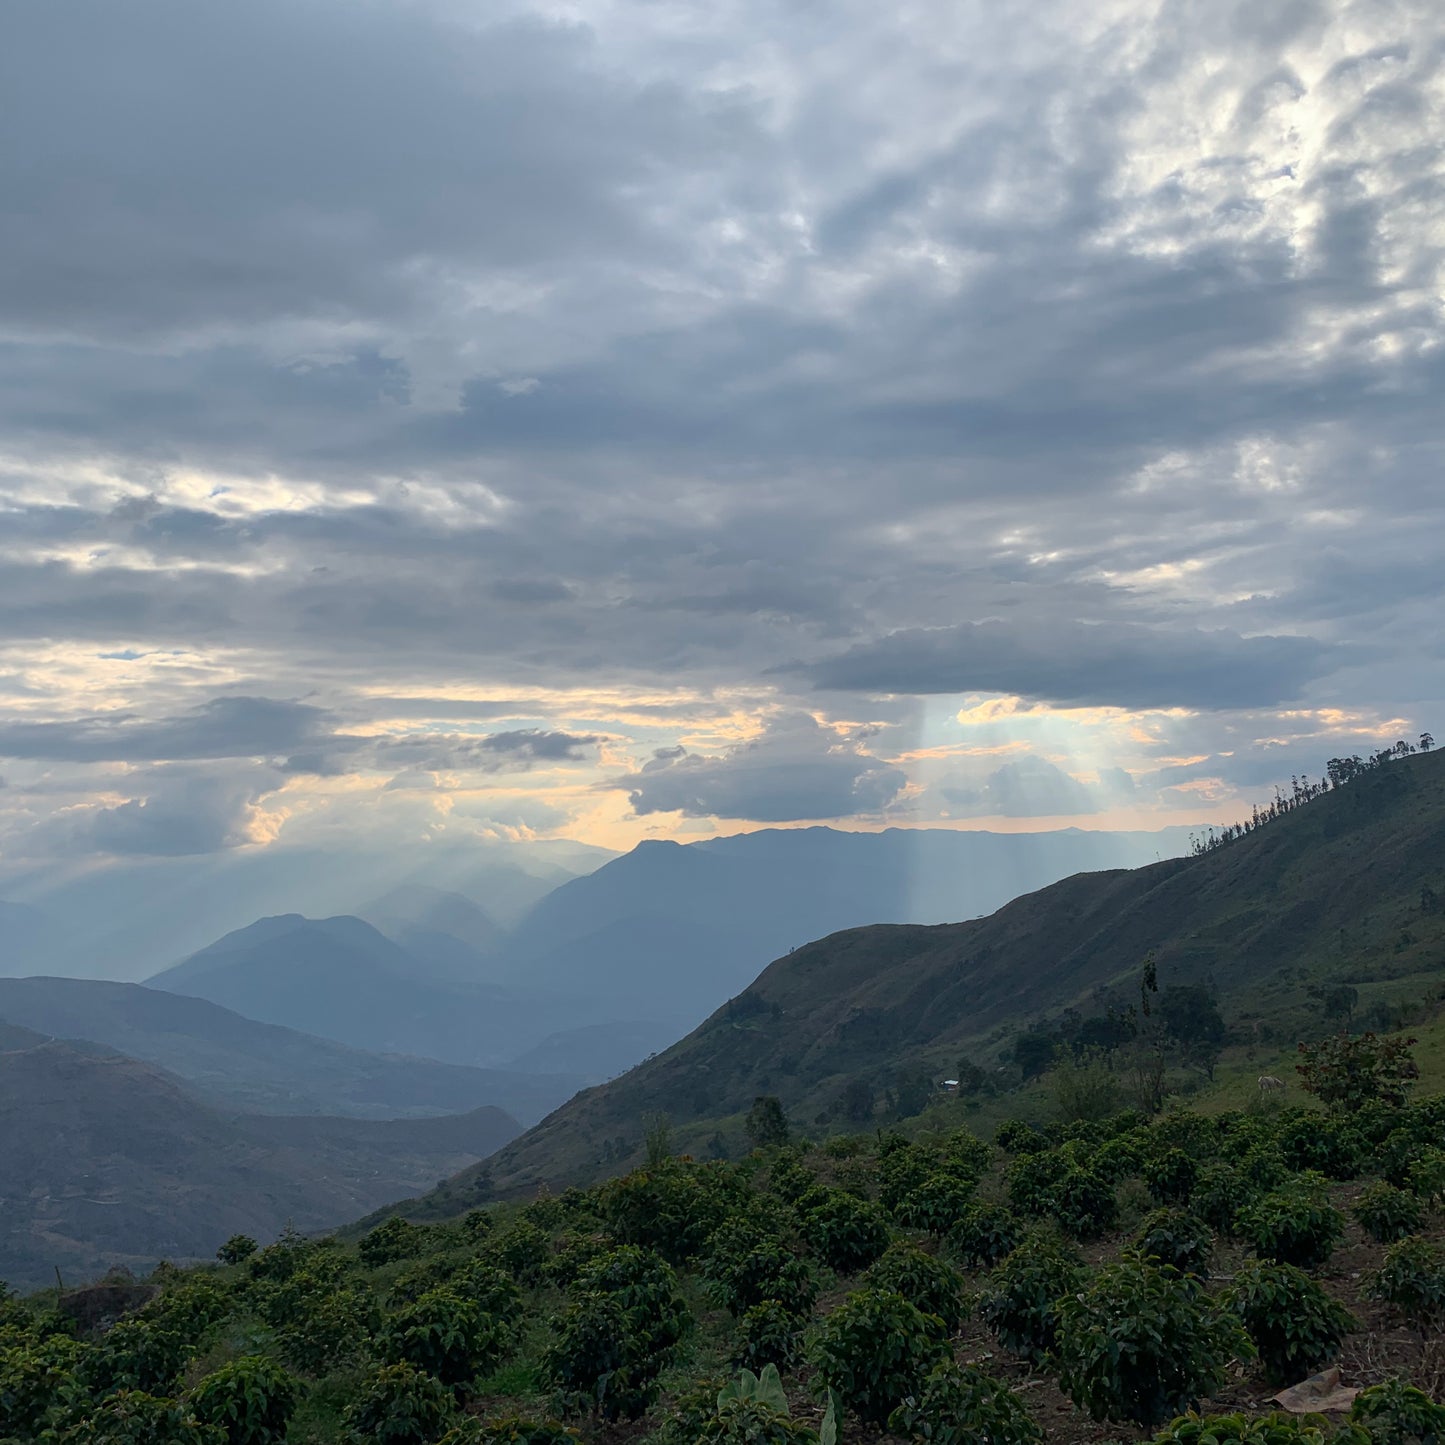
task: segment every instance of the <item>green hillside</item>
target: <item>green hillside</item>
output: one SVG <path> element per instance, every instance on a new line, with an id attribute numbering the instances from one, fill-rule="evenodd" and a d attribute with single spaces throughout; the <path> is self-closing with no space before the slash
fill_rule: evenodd
<path id="1" fill-rule="evenodd" d="M 1358 987 L 1363 1010 L 1377 999 L 1415 1000 L 1438 988 L 1445 962 L 1445 913 L 1431 908 L 1432 893 L 1445 896 L 1445 753 L 1396 759 L 1310 801 L 1236 840 L 1198 855 L 1131 870 L 1076 875 L 1011 903 L 988 918 L 938 927 L 880 926 L 835 933 L 772 963 L 752 985 L 679 1043 L 613 1082 L 582 1093 L 480 1167 L 461 1176 L 421 1206 L 427 1214 L 447 1213 L 480 1199 L 598 1178 L 640 1158 L 644 1116 L 666 1112 L 683 1144 L 703 1153 L 722 1121 L 746 1111 L 757 1094 L 776 1094 L 793 1117 L 811 1124 L 855 1077 L 885 1084 L 912 1071 L 951 1072 L 962 1055 L 993 1064 L 1028 1023 L 1072 1007 L 1095 1013 L 1107 1002 L 1132 1000 L 1142 958 L 1153 952 L 1162 984 L 1212 980 L 1236 1036 L 1250 1036 L 1256 1020 L 1265 1020 L 1265 1036 L 1290 1037 L 1310 1019 L 1308 984 L 1346 982 Z M 730 1145 L 743 1143 L 735 1124 L 722 1132 Z"/>

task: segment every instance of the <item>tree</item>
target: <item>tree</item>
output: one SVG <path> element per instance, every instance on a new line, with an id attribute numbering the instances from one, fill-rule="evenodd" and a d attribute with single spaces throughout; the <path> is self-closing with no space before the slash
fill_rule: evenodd
<path id="1" fill-rule="evenodd" d="M 1317 985 L 1311 986 L 1307 991 L 1308 996 L 1319 1002 L 1326 1021 L 1341 1021 L 1343 1026 L 1348 1026 L 1359 1000 L 1358 990 L 1346 983 L 1327 987 Z"/>
<path id="2" fill-rule="evenodd" d="M 1226 1026 L 1209 989 L 1198 985 L 1172 985 L 1163 992 L 1158 1005 L 1159 1015 L 1168 1036 L 1179 1048 L 1185 1063 L 1201 1070 L 1211 1081 L 1225 1040 Z"/>
<path id="3" fill-rule="evenodd" d="M 774 1095 L 757 1096 L 745 1120 L 745 1129 L 755 1147 L 763 1148 L 785 1145 L 789 1137 L 789 1125 L 779 1099 Z"/>
<path id="4" fill-rule="evenodd" d="M 846 1085 L 840 1100 L 840 1111 L 849 1122 L 865 1124 L 872 1120 L 874 1107 L 874 1092 L 872 1086 L 866 1079 L 854 1078 Z"/>
<path id="5" fill-rule="evenodd" d="M 1419 751 L 1424 752 L 1428 752 L 1433 748 L 1434 740 L 1432 736 L 1429 732 L 1422 732 L 1419 738 Z"/>
<path id="6" fill-rule="evenodd" d="M 1036 1027 L 1019 1036 L 1014 1046 L 1013 1061 L 1020 1069 L 1024 1082 L 1044 1074 L 1052 1065 L 1059 1045 L 1056 1037 L 1051 1033 Z"/>
<path id="7" fill-rule="evenodd" d="M 1296 1066 L 1304 1089 L 1319 1098 L 1329 1109 L 1352 1113 L 1374 1099 L 1398 1108 L 1405 1102 L 1406 1092 L 1419 1073 L 1410 1051 L 1417 1040 L 1399 1036 L 1382 1038 L 1368 1032 L 1354 1039 L 1343 1031 L 1313 1044 L 1299 1043 L 1300 1062 Z"/>

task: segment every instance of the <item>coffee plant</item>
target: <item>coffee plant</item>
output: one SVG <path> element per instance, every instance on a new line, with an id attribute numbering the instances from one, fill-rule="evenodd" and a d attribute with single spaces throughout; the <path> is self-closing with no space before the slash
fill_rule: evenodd
<path id="1" fill-rule="evenodd" d="M 912 1244 L 900 1241 L 892 1245 L 864 1274 L 862 1284 L 875 1289 L 893 1291 L 908 1299 L 926 1314 L 938 1316 L 950 1332 L 955 1331 L 969 1312 L 964 1279 L 952 1266 Z"/>
<path id="2" fill-rule="evenodd" d="M 1197 1181 L 1199 1167 L 1195 1158 L 1180 1148 L 1174 1147 L 1146 1156 L 1141 1162 L 1139 1173 L 1154 1200 L 1160 1205 L 1181 1205 L 1188 1202 Z"/>
<path id="3" fill-rule="evenodd" d="M 1327 1260 L 1344 1229 L 1344 1216 L 1329 1202 L 1321 1178 L 1311 1175 L 1298 1175 L 1288 1184 L 1247 1205 L 1240 1213 L 1237 1226 L 1239 1235 L 1263 1258 L 1308 1269 L 1316 1268 Z"/>
<path id="4" fill-rule="evenodd" d="M 947 1355 L 946 1330 L 940 1319 L 924 1314 L 900 1295 L 889 1291 L 865 1289 L 855 1292 L 823 1320 L 814 1348 L 812 1361 L 824 1386 L 836 1390 L 844 1406 L 868 1422 L 883 1427 L 894 1409 L 910 1395 L 920 1393 L 928 1373 Z"/>
<path id="5" fill-rule="evenodd" d="M 887 1420 L 890 1434 L 932 1445 L 1040 1445 L 1044 1434 L 1028 1411 L 1021 1397 L 1006 1385 L 973 1365 L 958 1365 L 950 1361 L 936 1367 L 926 1378 L 919 1393 L 905 1397 Z"/>
<path id="6" fill-rule="evenodd" d="M 989 1268 L 1010 1253 L 1020 1243 L 1021 1231 L 1016 1218 L 1004 1207 L 975 1203 L 963 1215 L 949 1232 L 947 1243 L 950 1251 L 972 1269 Z"/>
<path id="7" fill-rule="evenodd" d="M 1445 1324 L 1445 1247 L 1418 1237 L 1410 1237 L 1398 1242 L 1387 1251 L 1382 1265 L 1371 1281 L 1371 1293 L 1395 1308 L 1411 1327 L 1423 1333 L 1436 1330 Z"/>
<path id="8" fill-rule="evenodd" d="M 1329 1361 L 1343 1337 L 1358 1325 L 1348 1311 L 1324 1291 L 1318 1283 L 1296 1266 L 1253 1260 L 1242 1263 L 1224 1300 L 1238 1315 L 1253 1344 L 1269 1379 L 1283 1385 L 1313 1372 Z"/>
<path id="9" fill-rule="evenodd" d="M 890 1242 L 890 1231 L 886 1217 L 878 1207 L 836 1190 L 828 1190 L 822 1198 L 804 1211 L 799 1226 L 809 1245 L 827 1265 L 841 1273 L 850 1274 L 865 1268 L 882 1254 Z"/>
<path id="10" fill-rule="evenodd" d="M 1057 1336 L 1059 1300 L 1079 1287 L 1083 1273 L 1077 1255 L 1059 1242 L 1042 1233 L 1026 1240 L 991 1273 L 978 1307 L 979 1315 L 1006 1348 L 1024 1359 L 1039 1361 L 1054 1348 Z"/>
<path id="11" fill-rule="evenodd" d="M 1383 1181 L 1378 1181 L 1364 1188 L 1353 1207 L 1352 1212 L 1366 1234 L 1378 1243 L 1388 1243 L 1418 1232 L 1423 1223 L 1425 1211 L 1418 1196 Z"/>
<path id="12" fill-rule="evenodd" d="M 363 1379 L 353 1401 L 343 1411 L 342 1422 L 352 1445 L 429 1445 L 455 1416 L 454 1395 L 438 1379 L 402 1361 L 380 1366 Z"/>
<path id="13" fill-rule="evenodd" d="M 201 1379 L 189 1394 L 188 1403 L 197 1421 L 223 1430 L 227 1445 L 283 1445 L 288 1422 L 298 1401 L 298 1382 L 275 1362 L 263 1356 L 244 1356 L 223 1366 Z"/>
<path id="14" fill-rule="evenodd" d="M 1078 1406 L 1096 1419 L 1124 1420 L 1155 1427 L 1223 1385 L 1230 1362 L 1251 1352 L 1248 1340 L 1235 1317 L 1216 1308 L 1193 1277 L 1129 1254 L 1117 1263 L 1102 1267 L 1083 1290 L 1066 1296 L 1058 1303 L 1058 1338 L 1056 1354 L 1062 1388 Z"/>
<path id="15" fill-rule="evenodd" d="M 433 1290 L 399 1309 L 384 1325 L 378 1345 L 383 1355 L 393 1363 L 407 1363 L 457 1390 L 465 1388 L 479 1374 L 492 1370 L 506 1354 L 512 1342 L 505 1326 L 455 1291 L 446 1287 Z"/>
<path id="16" fill-rule="evenodd" d="M 1155 1259 L 1158 1263 L 1172 1266 L 1183 1273 L 1202 1274 L 1206 1271 L 1212 1251 L 1213 1241 L 1209 1228 L 1193 1214 L 1176 1208 L 1165 1208 L 1153 1212 L 1145 1217 L 1135 1238 L 1135 1245 L 1141 1255 Z"/>
<path id="17" fill-rule="evenodd" d="M 1331 1428 L 1323 1416 L 1289 1414 L 1281 1411 L 1260 1415 L 1237 1414 L 1201 1416 L 1192 1412 L 1173 1421 L 1168 1428 L 1156 1435 L 1150 1445 L 1371 1445 L 1371 1437 L 1360 1428 L 1351 1426 L 1336 1430 Z"/>
<path id="18" fill-rule="evenodd" d="M 792 1310 L 775 1300 L 767 1300 L 746 1309 L 738 1323 L 737 1342 L 731 1356 L 733 1364 L 756 1371 L 772 1364 L 779 1372 L 790 1373 L 802 1362 L 803 1344 L 800 1318 Z"/>
<path id="19" fill-rule="evenodd" d="M 1421 1390 L 1398 1378 L 1393 1378 L 1362 1390 L 1352 1404 L 1350 1420 L 1367 1430 L 1373 1445 L 1441 1445 L 1445 1440 L 1445 1409 Z"/>

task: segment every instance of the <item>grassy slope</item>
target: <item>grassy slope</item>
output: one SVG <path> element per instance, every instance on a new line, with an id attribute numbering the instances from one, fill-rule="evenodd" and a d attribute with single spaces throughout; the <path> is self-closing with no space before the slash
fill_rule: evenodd
<path id="1" fill-rule="evenodd" d="M 1016 900 L 986 919 L 935 927 L 883 926 L 836 933 L 775 962 L 744 992 L 677 1045 L 607 1085 L 588 1090 L 422 1206 L 425 1214 L 447 1213 L 481 1197 L 484 1175 L 504 1194 L 595 1178 L 627 1162 L 602 1163 L 603 1145 L 614 1140 L 639 1153 L 643 1118 L 652 1110 L 669 1114 L 681 1144 L 698 1149 L 721 1124 L 725 1138 L 737 1133 L 736 1118 L 760 1092 L 777 1093 L 795 1119 L 812 1120 L 855 1074 L 883 1082 L 909 1067 L 949 1071 L 963 1052 L 987 1060 L 1026 1022 L 1109 993 L 1129 997 L 1143 956 L 1153 950 L 1164 983 L 1214 977 L 1228 1018 L 1247 1030 L 1255 1018 L 1267 1019 L 1278 1037 L 1290 1037 L 1309 1016 L 1305 985 L 1319 979 L 1356 983 L 1366 1004 L 1375 996 L 1416 999 L 1439 987 L 1445 955 L 1445 915 L 1421 916 L 1421 887 L 1445 891 L 1445 752 L 1400 760 L 1204 857 L 1167 861 L 1136 870 L 1078 875 Z M 1288 1064 L 1268 1044 L 1233 1062 L 1241 1079 Z"/>

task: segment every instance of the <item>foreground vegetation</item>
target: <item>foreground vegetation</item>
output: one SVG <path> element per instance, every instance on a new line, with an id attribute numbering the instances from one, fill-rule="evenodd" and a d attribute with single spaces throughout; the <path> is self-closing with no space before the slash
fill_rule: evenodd
<path id="1" fill-rule="evenodd" d="M 1039 1445 L 1046 1440 L 1250 1441 L 1250 1445 L 1401 1445 L 1445 1439 L 1439 1330 L 1445 1313 L 1445 1252 L 1438 1213 L 1445 1199 L 1445 1095 L 1405 1103 L 1412 1071 L 1404 1044 L 1344 1037 L 1304 1056 L 1307 1082 L 1328 1109 L 1273 1104 L 1222 1113 L 1132 1111 L 1043 1129 L 1011 1120 L 988 1142 L 965 1129 L 906 1137 L 887 1131 L 792 1144 L 776 1101 L 761 1101 L 753 1125 L 763 1145 L 739 1162 L 671 1157 L 665 1122 L 652 1121 L 648 1166 L 595 1187 L 476 1211 L 437 1225 L 388 1218 L 353 1243 L 289 1235 L 263 1249 L 237 1236 L 214 1265 L 0 1303 L 0 1440 L 68 1445 L 332 1445 L 631 1440 L 812 1445 L 891 1438 L 952 1445 Z M 1280 1413 L 1269 1397 L 1333 1361 L 1359 1393 L 1347 1418 Z"/>

